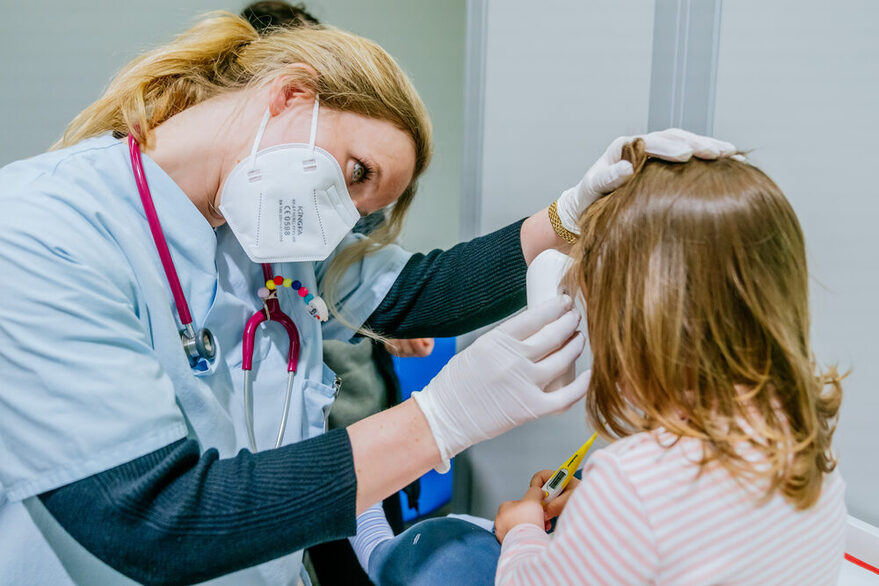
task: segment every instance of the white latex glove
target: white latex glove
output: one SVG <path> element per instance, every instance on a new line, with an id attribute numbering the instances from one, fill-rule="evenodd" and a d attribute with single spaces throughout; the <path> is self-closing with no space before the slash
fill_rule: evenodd
<path id="1" fill-rule="evenodd" d="M 705 159 L 713 159 L 735 155 L 736 147 L 730 143 L 699 135 L 678 128 L 671 128 L 643 135 L 619 137 L 613 141 L 601 157 L 587 172 L 578 185 L 563 192 L 557 202 L 557 210 L 563 226 L 572 233 L 579 234 L 578 221 L 582 213 L 591 203 L 620 186 L 633 172 L 632 164 L 621 159 L 622 146 L 639 138 L 644 139 L 646 152 L 653 157 L 675 162 L 685 162 L 694 157 Z"/>
<path id="2" fill-rule="evenodd" d="M 449 459 L 472 444 L 494 437 L 521 424 L 545 415 L 565 410 L 585 395 L 590 373 L 584 373 L 570 384 L 552 392 L 544 392 L 544 388 L 565 372 L 581 353 L 585 344 L 582 332 L 575 334 L 580 318 L 568 296 L 558 296 L 512 318 L 479 338 L 470 346 L 455 356 L 423 390 L 412 394 L 427 420 L 444 461 L 436 470 L 447 472 Z"/>

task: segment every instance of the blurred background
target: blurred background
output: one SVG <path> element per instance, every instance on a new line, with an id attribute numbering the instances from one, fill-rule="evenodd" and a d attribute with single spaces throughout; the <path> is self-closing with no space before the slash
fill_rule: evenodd
<path id="1" fill-rule="evenodd" d="M 615 136 L 677 126 L 727 139 L 741 148 L 780 185 L 795 207 L 805 231 L 812 274 L 813 340 L 818 362 L 851 370 L 835 443 L 846 482 L 849 513 L 879 526 L 879 190 L 873 175 L 879 119 L 879 3 L 868 0 L 728 0 L 530 1 L 518 0 L 310 0 L 304 4 L 320 20 L 376 40 L 404 66 L 427 104 L 435 127 L 436 156 L 422 183 L 402 239 L 415 252 L 448 246 L 531 214 L 576 182 Z M 100 95 L 113 73 L 138 53 L 171 38 L 208 10 L 240 11 L 246 2 L 225 0 L 153 0 L 149 2 L 32 0 L 25 2 L 1 1 L 0 31 L 0 165 L 45 151 L 75 114 Z M 582 402 L 565 414 L 530 424 L 470 450 L 456 468 L 455 509 L 492 517 L 500 501 L 521 496 L 533 471 L 556 466 L 587 438 Z"/>

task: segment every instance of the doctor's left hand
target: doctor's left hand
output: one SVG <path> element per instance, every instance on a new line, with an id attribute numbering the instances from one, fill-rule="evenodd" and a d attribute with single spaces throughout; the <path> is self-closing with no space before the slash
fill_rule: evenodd
<path id="1" fill-rule="evenodd" d="M 584 336 L 576 331 L 581 319 L 569 296 L 560 296 L 525 311 L 485 334 L 451 360 L 423 391 L 412 394 L 426 418 L 444 462 L 437 470 L 445 471 L 451 457 L 473 444 L 496 436 L 521 424 L 548 414 L 563 411 L 584 396 L 589 380 L 588 370 L 566 386 L 551 392 L 543 390 L 562 375 L 581 353 L 585 343 Z"/>

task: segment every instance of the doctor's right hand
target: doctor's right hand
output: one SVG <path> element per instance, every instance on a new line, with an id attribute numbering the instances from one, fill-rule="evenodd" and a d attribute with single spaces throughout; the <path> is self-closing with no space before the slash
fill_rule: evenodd
<path id="1" fill-rule="evenodd" d="M 583 334 L 576 331 L 580 318 L 569 296 L 560 296 L 515 316 L 479 338 L 470 346 L 455 356 L 423 390 L 412 394 L 426 418 L 444 462 L 437 470 L 443 472 L 448 470 L 448 460 L 471 445 L 496 436 L 528 421 L 565 410 L 585 395 L 589 380 L 589 372 L 585 372 L 568 385 L 550 393 L 543 390 L 563 374 L 582 352 L 585 342 Z"/>
<path id="2" fill-rule="evenodd" d="M 738 150 L 730 143 L 676 128 L 670 128 L 641 135 L 619 137 L 612 142 L 598 161 L 596 161 L 577 185 L 563 192 L 556 202 L 558 217 L 564 228 L 573 234 L 579 234 L 579 219 L 584 210 L 596 200 L 616 189 L 634 173 L 631 163 L 622 159 L 622 146 L 640 137 L 644 142 L 645 151 L 652 157 L 672 162 L 685 162 L 694 157 L 704 159 L 713 159 L 734 156 Z"/>

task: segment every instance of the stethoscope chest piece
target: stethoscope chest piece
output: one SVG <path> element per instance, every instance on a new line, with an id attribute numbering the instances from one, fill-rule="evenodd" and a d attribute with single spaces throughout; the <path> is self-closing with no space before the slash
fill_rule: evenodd
<path id="1" fill-rule="evenodd" d="M 196 332 L 190 323 L 185 325 L 180 334 L 183 347 L 191 367 L 195 368 L 202 359 L 211 365 L 214 361 L 216 356 L 216 345 L 214 337 L 210 330 L 206 328 L 201 328 Z"/>

